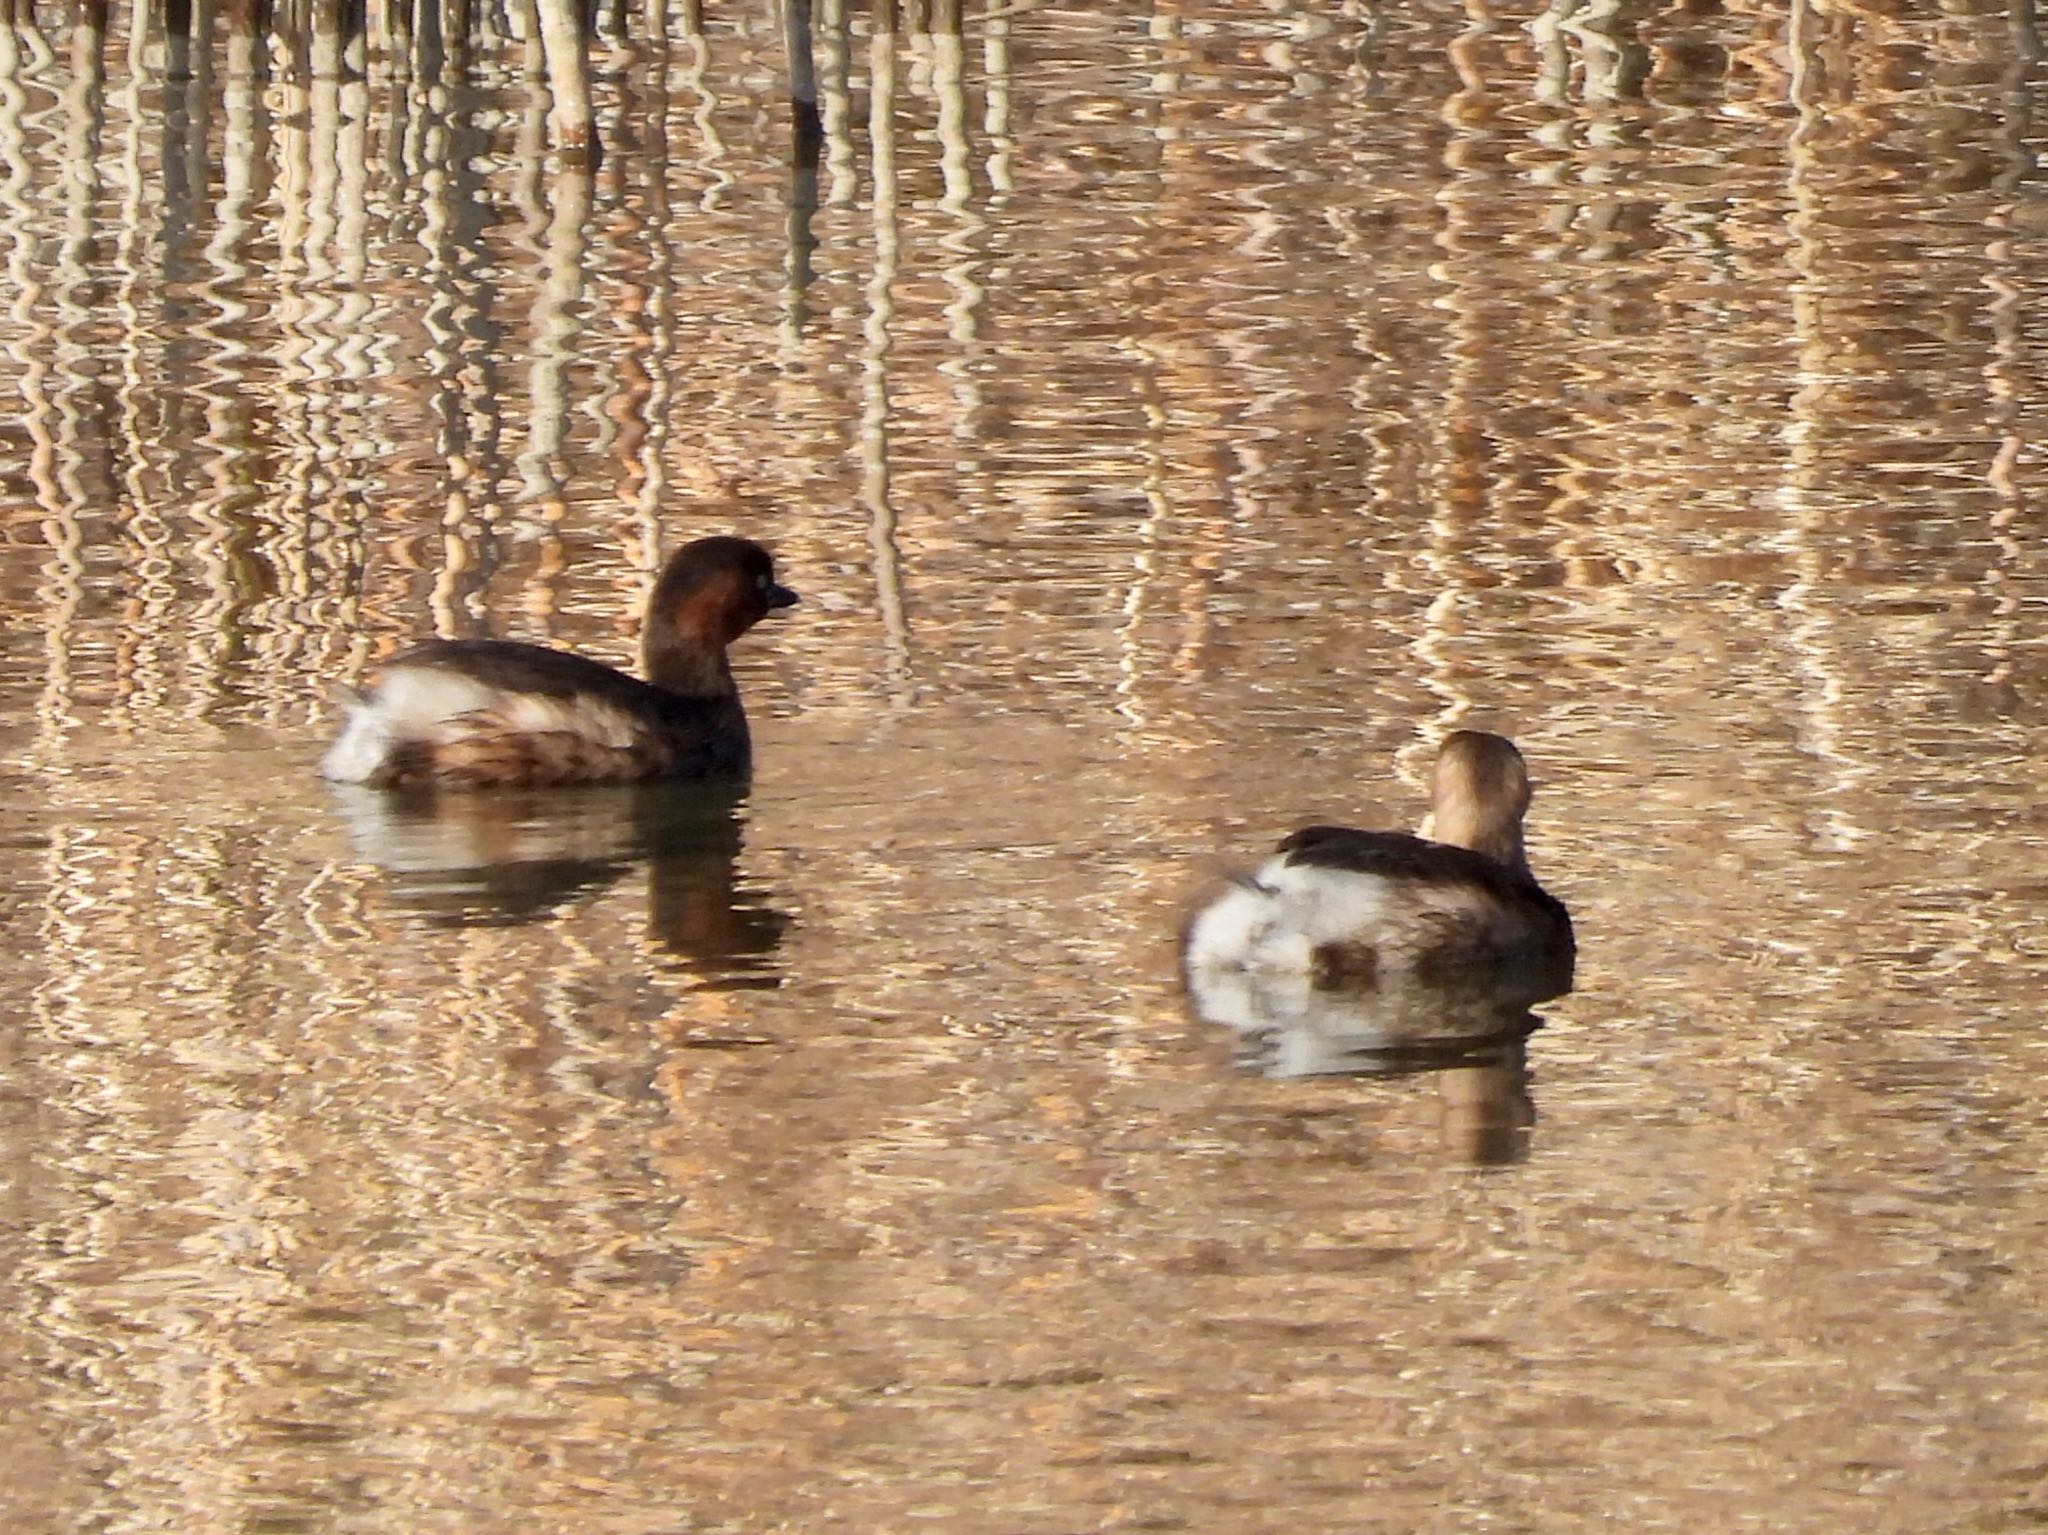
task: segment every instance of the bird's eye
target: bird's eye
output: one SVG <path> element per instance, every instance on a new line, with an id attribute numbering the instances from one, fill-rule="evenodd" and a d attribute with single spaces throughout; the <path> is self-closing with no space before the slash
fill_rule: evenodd
<path id="1" fill-rule="evenodd" d="M 771 590 L 772 582 L 770 575 L 764 572 L 757 577 L 757 588 L 764 594 Z"/>

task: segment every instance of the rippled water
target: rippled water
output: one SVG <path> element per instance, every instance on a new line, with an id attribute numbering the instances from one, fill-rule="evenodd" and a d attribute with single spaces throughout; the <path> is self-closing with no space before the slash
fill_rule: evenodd
<path id="1" fill-rule="evenodd" d="M 0 973 L 1 1505 L 22 1529 L 759 1531 L 2024 1530 L 2048 1520 L 2048 1070 L 2042 457 L 2048 256 L 2035 24 L 2026 8 L 1274 4 L 985 9 L 958 39 L 818 9 L 823 150 L 815 189 L 796 174 L 771 8 L 715 7 L 705 36 L 601 35 L 592 80 L 606 152 L 594 176 L 550 157 L 537 54 L 492 14 L 465 81 L 319 38 L 307 49 L 90 38 L 47 10 L 0 51 L 0 514 L 0 903 L 15 960 Z M 1411 823 L 1435 736 L 1454 721 L 1513 733 L 1539 773 L 1531 856 L 1578 920 L 1579 985 L 1510 1053 L 1376 1075 L 1261 1074 L 1179 999 L 1173 937 L 1200 891 L 1304 819 Z M 332 687 L 419 633 L 540 636 L 622 661 L 659 551 L 720 528 L 762 536 L 807 600 L 740 647 L 761 765 L 748 795 L 513 795 L 432 811 L 320 785 Z"/>

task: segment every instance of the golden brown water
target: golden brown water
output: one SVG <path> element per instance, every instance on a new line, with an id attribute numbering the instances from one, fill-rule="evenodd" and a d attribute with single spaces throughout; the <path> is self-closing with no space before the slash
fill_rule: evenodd
<path id="1" fill-rule="evenodd" d="M 289 55 L 223 37 L 191 84 L 117 31 L 101 78 L 52 14 L 0 55 L 1 400 L 0 906 L 15 959 L 0 974 L 0 1506 L 21 1530 L 758 1532 L 2028 1530 L 2048 1518 L 2048 1117 L 2043 1117 L 2048 586 L 2039 509 L 2048 253 L 2034 24 L 2025 8 L 1309 6 L 993 7 L 956 39 L 819 12 L 824 152 L 806 239 L 770 8 L 717 6 L 705 38 L 599 40 L 593 81 L 607 153 L 595 177 L 551 164 L 531 50 L 487 39 L 469 87 Z M 1306 818 L 1411 823 L 1435 735 L 1454 721 L 1513 733 L 1538 772 L 1531 858 L 1578 919 L 1580 982 L 1514 1059 L 1378 1077 L 1256 1075 L 1179 1002 L 1173 934 L 1194 895 Z M 722 528 L 765 538 L 806 600 L 741 646 L 761 765 L 744 800 L 626 793 L 506 798 L 432 815 L 318 783 L 333 684 L 422 632 L 543 637 L 621 661 L 659 549 Z"/>

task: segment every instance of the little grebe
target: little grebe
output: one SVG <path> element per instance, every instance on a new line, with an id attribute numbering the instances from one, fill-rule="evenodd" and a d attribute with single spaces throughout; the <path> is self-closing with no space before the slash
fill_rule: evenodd
<path id="1" fill-rule="evenodd" d="M 1526 768 L 1516 746 L 1498 735 L 1458 730 L 1444 740 L 1434 769 L 1432 840 L 1406 834 L 1312 825 L 1289 835 L 1256 875 L 1241 879 L 1197 914 L 1188 928 L 1183 958 L 1191 984 L 1230 971 L 1300 976 L 1313 987 L 1366 986 L 1395 973 L 1448 975 L 1478 967 L 1535 965 L 1529 1001 L 1569 990 L 1575 948 L 1569 913 L 1531 876 L 1523 850 L 1522 820 L 1532 795 Z"/>
<path id="2" fill-rule="evenodd" d="M 768 613 L 799 600 L 776 582 L 770 554 L 751 540 L 720 535 L 689 542 L 669 560 L 649 597 L 641 638 L 645 681 L 590 659 L 537 645 L 499 640 L 430 641 L 391 660 L 374 689 L 350 702 L 350 717 L 320 766 L 323 777 L 381 788 L 432 786 L 445 788 L 528 787 L 670 778 L 738 778 L 751 766 L 750 736 L 726 648 Z"/>

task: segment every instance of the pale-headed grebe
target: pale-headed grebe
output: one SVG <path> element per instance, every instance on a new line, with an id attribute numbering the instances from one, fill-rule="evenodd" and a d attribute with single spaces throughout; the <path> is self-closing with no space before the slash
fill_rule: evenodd
<path id="1" fill-rule="evenodd" d="M 1511 742 L 1495 734 L 1458 730 L 1444 740 L 1434 769 L 1431 839 L 1400 833 L 1311 825 L 1284 838 L 1271 860 L 1202 909 L 1188 927 L 1183 957 L 1191 984 L 1234 971 L 1297 976 L 1312 986 L 1366 986 L 1395 973 L 1450 975 L 1478 967 L 1535 964 L 1532 1001 L 1569 989 L 1575 947 L 1569 913 L 1531 876 L 1524 853 L 1522 823 L 1532 792 L 1523 758 Z"/>
<path id="2" fill-rule="evenodd" d="M 750 736 L 726 648 L 766 615 L 799 599 L 777 582 L 769 552 L 750 540 L 722 535 L 689 542 L 670 558 L 648 599 L 641 637 L 645 681 L 585 657 L 536 645 L 502 640 L 436 640 L 417 647 L 389 661 L 374 689 L 351 702 L 349 719 L 321 765 L 323 777 L 382 788 L 425 786 L 462 789 L 619 782 L 664 778 L 736 778 L 747 774 L 751 760 Z"/>

